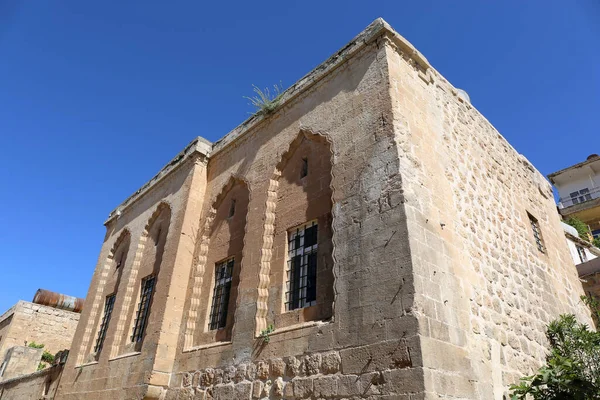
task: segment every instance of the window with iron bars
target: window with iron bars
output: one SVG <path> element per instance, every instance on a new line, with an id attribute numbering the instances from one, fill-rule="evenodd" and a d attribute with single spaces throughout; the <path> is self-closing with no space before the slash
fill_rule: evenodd
<path id="1" fill-rule="evenodd" d="M 576 248 L 580 259 L 582 263 L 587 261 L 587 256 L 584 248 L 578 245 L 576 245 Z"/>
<path id="2" fill-rule="evenodd" d="M 288 258 L 286 290 L 286 311 L 312 306 L 316 304 L 317 262 L 318 238 L 318 225 L 316 221 L 313 221 L 288 231 Z"/>
<path id="3" fill-rule="evenodd" d="M 105 302 L 104 312 L 97 339 L 94 350 L 96 353 L 100 352 L 103 346 L 109 324 L 114 306 L 116 295 L 112 294 L 107 296 Z"/>
<path id="4" fill-rule="evenodd" d="M 209 325 L 209 330 L 221 329 L 226 326 L 229 302 L 234 264 L 234 258 L 230 258 L 230 259 L 217 263 L 215 267 L 215 279 Z"/>
<path id="5" fill-rule="evenodd" d="M 538 220 L 536 218 L 529 214 L 529 218 L 537 248 L 541 253 L 545 253 L 545 248 Z"/>
<path id="6" fill-rule="evenodd" d="M 131 341 L 136 343 L 142 340 L 147 323 L 150 307 L 156 281 L 156 276 L 149 276 L 142 281 L 141 290 L 141 295 L 135 320 Z"/>

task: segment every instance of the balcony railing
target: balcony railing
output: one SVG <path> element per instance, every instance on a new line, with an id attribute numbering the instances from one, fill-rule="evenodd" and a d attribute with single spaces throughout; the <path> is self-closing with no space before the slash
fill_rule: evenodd
<path id="1" fill-rule="evenodd" d="M 579 194 L 575 197 L 563 197 L 559 199 L 559 208 L 565 208 L 579 204 L 583 204 L 587 202 L 595 199 L 600 198 L 600 187 L 589 189 L 589 191 L 585 193 L 580 193 L 583 191 L 579 191 Z"/>

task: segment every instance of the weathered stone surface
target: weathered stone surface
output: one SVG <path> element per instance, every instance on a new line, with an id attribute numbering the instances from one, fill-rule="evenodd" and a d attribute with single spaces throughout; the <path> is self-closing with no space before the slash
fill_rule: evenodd
<path id="1" fill-rule="evenodd" d="M 409 43 L 378 20 L 369 29 L 282 96 L 282 108 L 252 118 L 214 145 L 197 139 L 106 221 L 107 233 L 61 385 L 57 400 L 97 395 L 119 400 L 135 397 L 148 384 L 170 386 L 166 395 L 188 389 L 186 375 L 199 373 L 199 383 L 209 397 L 236 396 L 237 385 L 252 382 L 252 398 L 375 398 L 455 398 L 475 400 L 501 399 L 508 384 L 541 365 L 546 350 L 545 325 L 560 313 L 574 313 L 583 321 L 590 321 L 578 298 L 582 291 L 570 259 L 553 200 L 539 173 L 503 139 L 488 121 Z M 316 303 L 307 307 L 289 307 L 289 237 L 313 221 L 318 227 Z M 129 329 L 143 278 L 153 273 L 156 262 L 160 272 L 141 355 L 128 343 Z M 207 329 L 217 263 L 233 258 L 231 301 L 224 329 Z M 117 301 L 105 349 L 98 355 L 92 353 L 107 295 L 117 292 Z M 532 236 L 530 216 L 537 218 L 547 251 L 540 253 Z M 115 260 L 122 255 L 124 275 L 119 281 Z M 260 335 L 271 323 L 275 328 L 266 342 Z"/>
<path id="2" fill-rule="evenodd" d="M 292 380 L 294 388 L 294 394 L 296 398 L 303 399 L 307 398 L 311 396 L 313 392 L 313 385 L 314 379 L 307 377 L 303 378 L 296 378 Z"/>
<path id="3" fill-rule="evenodd" d="M 278 397 L 282 397 L 284 393 L 284 390 L 285 384 L 282 378 L 280 377 L 279 377 L 273 381 L 272 390 L 273 396 Z"/>
<path id="4" fill-rule="evenodd" d="M 320 398 L 331 398 L 336 396 L 338 392 L 338 376 L 326 376 L 319 378 L 315 379 L 313 383 L 314 387 L 314 395 Z"/>
<path id="5" fill-rule="evenodd" d="M 246 400 L 250 399 L 252 395 L 252 382 L 249 382 L 246 381 L 239 383 L 234 386 L 235 395 L 235 399 Z"/>
<path id="6" fill-rule="evenodd" d="M 269 375 L 269 363 L 265 361 L 260 361 L 256 363 L 256 377 L 259 379 L 268 379 Z"/>
<path id="7" fill-rule="evenodd" d="M 297 358 L 292 356 L 293 357 L 290 357 L 286 358 L 286 376 L 291 377 L 299 376 L 303 375 L 304 370 L 302 361 Z"/>
<path id="8" fill-rule="evenodd" d="M 321 370 L 322 374 L 333 374 L 339 371 L 341 363 L 341 359 L 338 352 L 330 352 L 322 355 Z"/>
<path id="9" fill-rule="evenodd" d="M 304 361 L 305 371 L 307 375 L 315 375 L 319 373 L 320 366 L 321 362 L 321 355 L 319 354 L 315 354 L 311 355 L 308 355 L 304 357 Z"/>
<path id="10" fill-rule="evenodd" d="M 271 374 L 271 376 L 276 377 L 281 377 L 285 375 L 285 373 L 286 363 L 280 358 L 277 358 L 270 360 Z"/>
<path id="11" fill-rule="evenodd" d="M 252 389 L 252 398 L 256 399 L 261 398 L 264 388 L 264 384 L 261 380 L 257 380 L 253 382 Z"/>

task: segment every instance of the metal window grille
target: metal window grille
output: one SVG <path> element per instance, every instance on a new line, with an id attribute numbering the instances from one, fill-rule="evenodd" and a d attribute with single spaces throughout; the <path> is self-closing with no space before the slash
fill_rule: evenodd
<path id="1" fill-rule="evenodd" d="M 584 248 L 580 246 L 576 246 L 579 257 L 582 263 L 587 261 L 587 256 Z"/>
<path id="2" fill-rule="evenodd" d="M 150 307 L 156 281 L 156 276 L 151 276 L 146 278 L 142 281 L 141 296 L 136 315 L 133 331 L 131 338 L 131 342 L 140 342 L 143 338 L 144 333 L 149 315 Z"/>
<path id="3" fill-rule="evenodd" d="M 593 199 L 588 188 L 584 188 L 584 189 L 570 193 L 571 201 L 572 199 L 573 204 L 579 204 Z"/>
<path id="4" fill-rule="evenodd" d="M 533 216 L 529 215 L 530 222 L 537 247 L 540 252 L 545 253 L 545 249 L 538 221 Z"/>
<path id="5" fill-rule="evenodd" d="M 221 329 L 226 326 L 229 302 L 234 264 L 234 258 L 229 259 L 216 264 L 215 269 L 215 283 L 213 293 L 211 311 L 210 315 L 209 330 Z"/>
<path id="6" fill-rule="evenodd" d="M 114 306 L 116 296 L 117 295 L 113 294 L 106 297 L 105 304 L 104 312 L 94 351 L 97 353 L 102 349 L 106 335 L 108 327 L 111 317 Z"/>
<path id="7" fill-rule="evenodd" d="M 318 238 L 318 224 L 314 221 L 299 227 L 288 232 L 288 261 L 286 291 L 286 311 L 316 305 L 317 260 Z"/>

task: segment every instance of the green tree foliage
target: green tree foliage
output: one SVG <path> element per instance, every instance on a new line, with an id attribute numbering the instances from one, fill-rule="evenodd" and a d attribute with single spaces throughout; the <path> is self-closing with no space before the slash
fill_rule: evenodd
<path id="1" fill-rule="evenodd" d="M 587 325 L 578 323 L 574 315 L 562 315 L 556 320 L 550 323 L 547 329 L 547 335 L 551 348 L 546 365 L 539 369 L 535 375 L 522 378 L 520 384 L 511 386 L 511 400 L 524 400 L 528 399 L 539 400 L 600 400 L 600 332 L 590 330 Z M 597 301 L 586 297 L 582 298 L 592 309 L 594 317 L 600 316 L 600 309 Z"/>
<path id="2" fill-rule="evenodd" d="M 54 355 L 46 350 L 45 350 L 42 355 L 42 361 L 48 363 L 48 364 L 52 364 L 54 361 Z"/>
<path id="3" fill-rule="evenodd" d="M 584 223 L 584 222 L 577 218 L 572 217 L 564 221 L 567 224 L 573 227 L 577 230 L 579 237 L 584 240 L 589 241 L 589 229 L 588 225 Z"/>
<path id="4" fill-rule="evenodd" d="M 600 237 L 596 237 L 598 238 L 594 238 L 593 243 L 594 246 L 600 248 Z"/>

